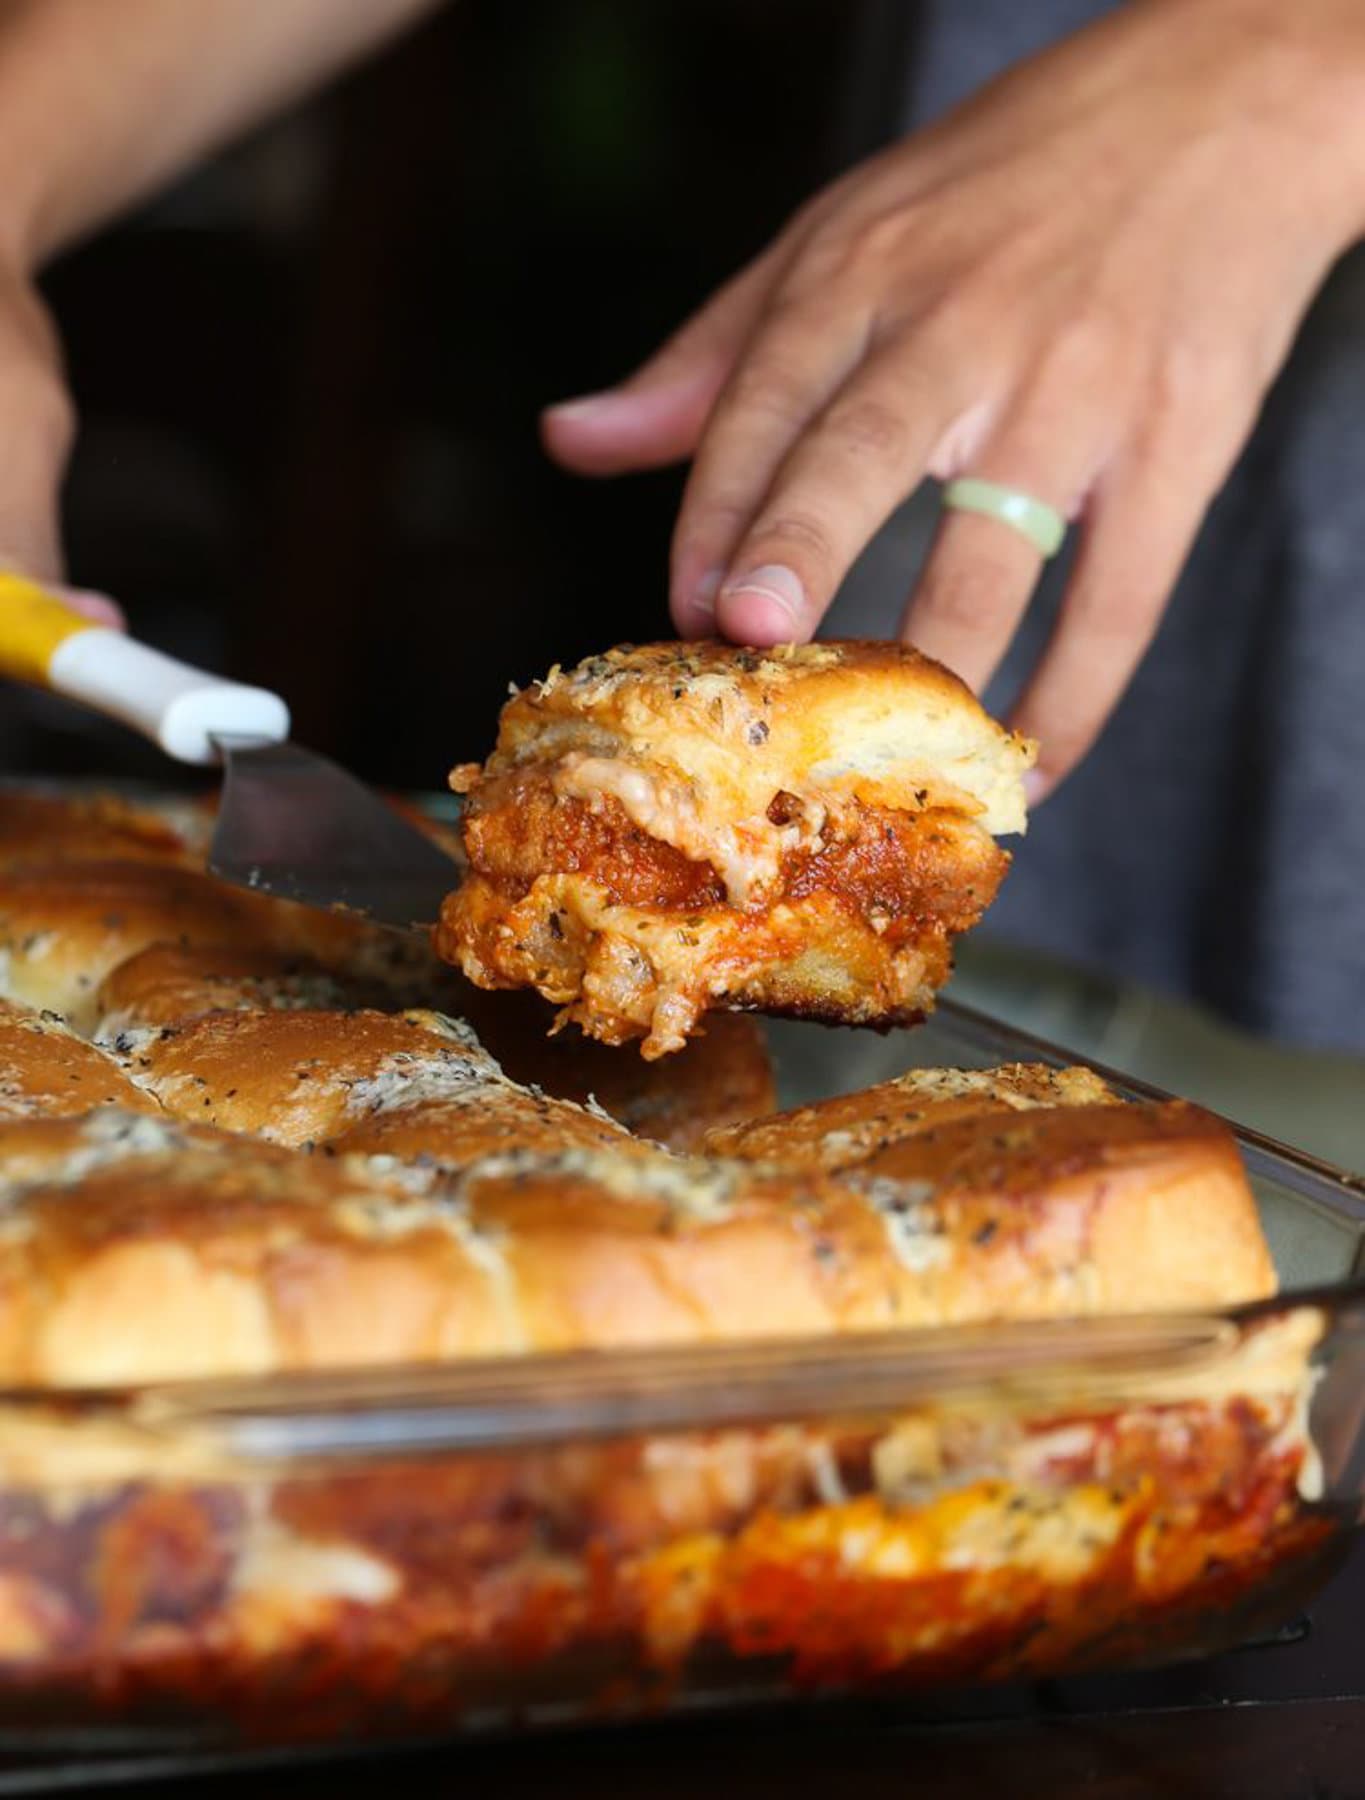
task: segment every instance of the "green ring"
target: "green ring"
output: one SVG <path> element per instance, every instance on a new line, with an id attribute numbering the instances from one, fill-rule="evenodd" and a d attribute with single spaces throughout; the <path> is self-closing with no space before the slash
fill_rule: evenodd
<path id="1" fill-rule="evenodd" d="M 1045 560 L 1053 557 L 1061 546 L 1067 529 L 1066 520 L 1056 509 L 1026 493 L 975 477 L 961 477 L 948 482 L 943 491 L 942 502 L 945 509 L 975 512 L 994 518 L 1014 529 L 1029 540 Z"/>

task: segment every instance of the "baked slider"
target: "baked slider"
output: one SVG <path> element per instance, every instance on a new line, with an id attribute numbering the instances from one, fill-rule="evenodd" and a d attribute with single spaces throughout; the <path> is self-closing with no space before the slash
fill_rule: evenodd
<path id="1" fill-rule="evenodd" d="M 482 988 L 535 987 L 590 1035 L 612 1045 L 639 1038 L 646 1059 L 680 1050 L 707 1009 L 752 1010 L 883 1027 L 921 1019 L 950 969 L 952 943 L 990 904 L 1009 860 L 994 838 L 1025 829 L 1024 777 L 1035 748 L 995 723 L 956 676 L 909 648 L 886 642 L 838 642 L 754 651 L 718 644 L 621 647 L 517 691 L 503 709 L 497 745 L 486 764 L 457 767 L 450 783 L 467 798 L 462 829 L 469 871 L 444 908 L 435 947 Z"/>
<path id="2" fill-rule="evenodd" d="M 1180 1122 L 1183 1184 L 1167 1203 L 1138 1179 L 1115 1132 L 1153 1141 L 1144 1108 L 1097 1108 L 1096 1139 L 1117 1144 L 1108 1180 L 1035 1161 L 1013 1185 L 981 1165 L 946 1174 L 938 1192 L 927 1181 L 857 1181 L 736 1160 L 680 1158 L 632 1139 L 547 1151 L 496 1151 L 456 1171 L 365 1155 L 301 1156 L 278 1145 L 104 1106 L 82 1117 L 0 1124 L 0 1382 L 82 1385 L 552 1351 L 749 1340 L 1231 1304 L 1272 1293 L 1275 1279 L 1233 1148 L 1225 1168 L 1216 1124 L 1205 1120 L 1203 1211 L 1194 1232 L 1196 1122 Z"/>
<path id="3" fill-rule="evenodd" d="M 1274 1292 L 1274 1268 L 1234 1138 L 1225 1123 L 1187 1102 L 1126 1103 L 1088 1069 L 1019 1064 L 984 1070 L 921 1069 L 869 1089 L 706 1135 L 704 1148 L 718 1158 L 745 1160 L 804 1179 L 819 1175 L 866 1193 L 886 1210 L 910 1259 L 936 1258 L 952 1244 L 960 1277 L 991 1295 L 981 1306 L 999 1316 L 1028 1316 L 1049 1290 L 1058 1311 L 1119 1311 L 1255 1298 Z M 1226 1296 L 1208 1287 L 1213 1270 L 1232 1284 Z"/>
<path id="4" fill-rule="evenodd" d="M 553 1013 L 534 992 L 489 994 L 461 981 L 459 997 L 441 1004 L 473 1027 L 482 1043 L 509 1078 L 562 1100 L 593 1102 L 633 1133 L 684 1153 L 698 1148 L 708 1133 L 770 1114 L 778 1104 L 774 1071 L 760 1021 L 740 1014 L 717 1014 L 678 1054 L 653 1062 L 609 1048 L 576 1032 L 551 1033 Z"/>
<path id="5" fill-rule="evenodd" d="M 84 1114 L 99 1106 L 116 1106 L 130 1112 L 159 1112 L 157 1100 L 141 1092 L 128 1078 L 115 1059 L 96 1046 L 74 1035 L 55 1012 L 43 1012 L 0 998 L 0 1121 L 65 1117 Z"/>

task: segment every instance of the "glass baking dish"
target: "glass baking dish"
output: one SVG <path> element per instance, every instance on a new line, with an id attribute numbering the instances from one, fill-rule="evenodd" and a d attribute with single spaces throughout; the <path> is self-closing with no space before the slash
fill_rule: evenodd
<path id="1" fill-rule="evenodd" d="M 1221 1313 L 1002 1325 L 823 1340 L 563 1356 L 91 1393 L 0 1394 L 0 1740 L 13 1746 L 330 1743 L 602 1720 L 839 1692 L 909 1697 L 1206 1654 L 1275 1628 L 1300 1609 L 1349 1548 L 1365 1477 L 1365 1285 L 1357 1277 L 1365 1183 L 1240 1132 L 1285 1289 L 1282 1299 Z M 865 1084 L 911 1065 L 1068 1058 L 951 1004 L 925 1029 L 881 1038 L 804 1026 L 771 1027 L 784 1105 Z"/>

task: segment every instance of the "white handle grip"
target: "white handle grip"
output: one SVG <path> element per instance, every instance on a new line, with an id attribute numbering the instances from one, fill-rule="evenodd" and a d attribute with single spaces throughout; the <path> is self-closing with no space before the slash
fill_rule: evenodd
<path id="1" fill-rule="evenodd" d="M 283 700 L 269 691 L 230 682 L 195 669 L 112 630 L 94 626 L 65 637 L 52 652 L 45 675 L 50 688 L 125 723 L 157 742 L 170 756 L 182 762 L 204 764 L 218 760 L 211 739 L 213 735 L 239 735 L 280 743 L 288 737 L 291 718 Z"/>

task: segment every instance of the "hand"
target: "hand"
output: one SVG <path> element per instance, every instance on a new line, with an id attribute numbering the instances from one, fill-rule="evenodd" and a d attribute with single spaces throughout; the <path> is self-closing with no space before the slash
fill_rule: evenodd
<path id="1" fill-rule="evenodd" d="M 1014 71 L 940 123 L 857 169 L 810 203 L 771 246 L 623 387 L 548 413 L 544 433 L 552 454 L 586 473 L 608 473 L 696 455 L 672 546 L 671 610 L 677 630 L 761 644 L 810 638 L 856 555 L 922 477 L 972 473 L 1036 495 L 1078 522 L 1079 544 L 1056 632 L 1023 692 L 1013 723 L 1042 742 L 1035 795 L 1055 784 L 1088 749 L 1145 650 L 1207 506 L 1238 454 L 1315 288 L 1365 220 L 1365 10 L 1354 0 L 1136 0 Z M 963 512 L 946 515 L 902 626 L 904 636 L 981 688 L 1005 651 L 1039 574 L 1039 555 L 1006 524 Z"/>
<path id="2" fill-rule="evenodd" d="M 74 414 L 62 372 L 58 340 L 47 310 L 30 282 L 0 265 L 0 565 L 25 573 L 56 588 L 72 605 L 100 624 L 122 626 L 123 614 L 106 596 L 61 586 L 62 563 L 59 528 L 59 495 L 73 432 Z"/>

